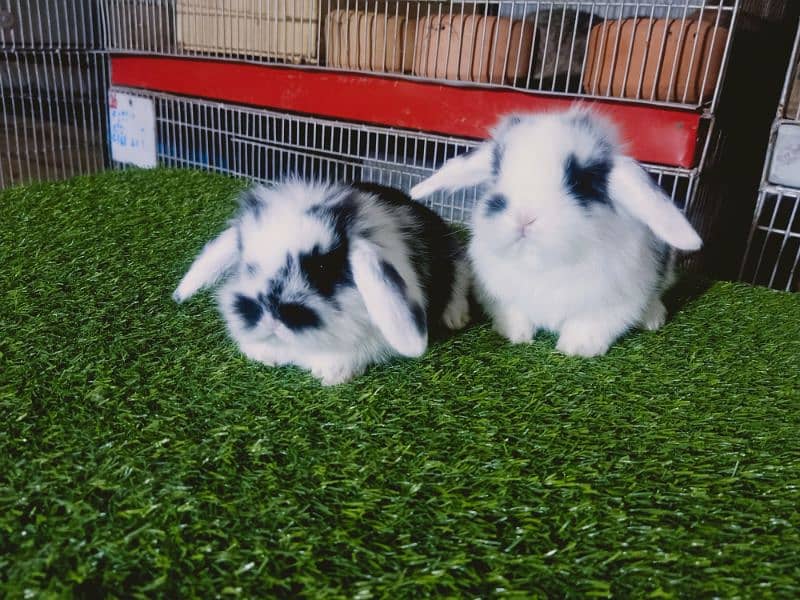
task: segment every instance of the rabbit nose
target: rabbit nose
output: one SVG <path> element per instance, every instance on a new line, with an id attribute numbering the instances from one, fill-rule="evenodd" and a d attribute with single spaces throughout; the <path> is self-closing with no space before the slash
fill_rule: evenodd
<path id="1" fill-rule="evenodd" d="M 535 223 L 537 217 L 531 217 L 526 215 L 524 216 L 518 217 L 517 222 L 518 228 L 521 235 L 524 235 L 529 227 Z"/>

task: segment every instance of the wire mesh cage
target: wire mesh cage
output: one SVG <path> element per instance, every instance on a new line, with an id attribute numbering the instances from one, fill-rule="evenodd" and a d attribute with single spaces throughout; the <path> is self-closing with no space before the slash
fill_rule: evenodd
<path id="1" fill-rule="evenodd" d="M 64 178 L 76 174 L 92 172 L 107 166 L 106 149 L 106 92 L 108 84 L 106 52 L 99 2 L 95 1 L 62 2 L 58 0 L 0 0 L 0 103 L 2 107 L 2 129 L 0 133 L 0 188 L 30 181 Z"/>
<path id="2" fill-rule="evenodd" d="M 337 81 L 358 80 L 365 72 L 395 86 L 397 78 L 450 84 L 425 88 L 449 91 L 478 85 L 488 101 L 508 90 L 527 92 L 514 98 L 546 97 L 541 106 L 565 100 L 554 96 L 619 100 L 614 108 L 654 105 L 666 115 L 694 115 L 700 126 L 685 129 L 687 142 L 664 160 L 652 158 L 646 168 L 703 233 L 711 229 L 720 204 L 705 183 L 712 138 L 709 134 L 737 18 L 746 13 L 747 0 L 446 0 L 75 0 L 0 0 L 0 91 L 3 108 L 3 131 L 0 140 L 0 186 L 91 172 L 108 166 L 108 60 L 151 62 L 156 58 L 201 59 L 182 62 L 206 69 L 213 65 L 282 73 L 337 71 Z M 265 181 L 291 174 L 313 178 L 371 180 L 408 189 L 450 158 L 475 146 L 478 133 L 453 129 L 442 135 L 415 123 L 370 120 L 377 125 L 354 123 L 367 118 L 308 110 L 317 117 L 171 95 L 169 86 L 128 92 L 156 101 L 158 160 L 163 165 L 203 168 Z M 451 222 L 466 222 L 480 189 L 429 198 L 429 204 Z M 236 103 L 244 101 L 191 92 L 195 95 Z"/>
<path id="3" fill-rule="evenodd" d="M 739 0 L 484 0 L 417 1 L 403 0 L 103 0 L 109 21 L 110 47 L 115 52 L 148 53 L 304 65 L 308 67 L 385 74 L 395 77 L 441 80 L 467 85 L 484 85 L 553 94 L 578 94 L 588 97 L 646 101 L 665 105 L 698 106 L 715 102 Z"/>
<path id="4" fill-rule="evenodd" d="M 267 182 L 295 176 L 303 178 L 330 180 L 342 179 L 371 181 L 407 190 L 439 168 L 444 161 L 473 149 L 478 143 L 473 140 L 293 115 L 267 110 L 228 105 L 160 93 L 115 87 L 112 91 L 153 99 L 155 105 L 157 154 L 159 163 L 165 166 L 197 168 Z M 696 171 L 647 165 L 650 174 L 680 208 L 691 215 L 697 175 Z M 424 201 L 449 222 L 468 223 L 475 202 L 482 192 L 479 186 L 453 193 L 438 192 Z"/>
<path id="5" fill-rule="evenodd" d="M 758 199 L 745 253 L 740 272 L 740 279 L 780 289 L 800 291 L 800 78 L 800 29 L 799 25 L 776 120 L 773 126 Z"/>
<path id="6" fill-rule="evenodd" d="M 759 195 L 753 227 L 749 238 L 748 249 L 742 267 L 742 279 L 753 283 L 786 290 L 800 291 L 800 204 L 800 190 L 782 189 L 763 189 Z"/>

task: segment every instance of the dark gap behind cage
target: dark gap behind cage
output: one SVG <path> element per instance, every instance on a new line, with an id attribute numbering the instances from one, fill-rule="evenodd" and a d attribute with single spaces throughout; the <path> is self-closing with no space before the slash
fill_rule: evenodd
<path id="1" fill-rule="evenodd" d="M 735 279 L 741 265 L 754 212 L 771 125 L 777 108 L 800 11 L 800 2 L 785 0 L 744 0 L 740 6 L 739 21 L 731 47 L 727 73 L 723 83 L 710 152 L 702 172 L 698 201 L 703 220 L 711 224 L 703 253 L 703 268 L 712 278 Z"/>

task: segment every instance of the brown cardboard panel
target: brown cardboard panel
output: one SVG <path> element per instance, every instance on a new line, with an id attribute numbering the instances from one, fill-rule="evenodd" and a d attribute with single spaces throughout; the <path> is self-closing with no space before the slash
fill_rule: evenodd
<path id="1" fill-rule="evenodd" d="M 525 76 L 528 72 L 534 52 L 533 47 L 534 32 L 532 27 L 521 20 L 513 20 L 502 17 L 478 15 L 454 15 L 426 16 L 418 21 L 414 62 L 414 74 L 427 77 L 462 80 L 484 83 L 508 83 Z"/>
<path id="2" fill-rule="evenodd" d="M 403 16 L 368 12 L 361 10 L 334 10 L 328 15 L 326 21 L 326 49 L 327 65 L 331 67 L 386 72 L 410 72 L 412 68 L 412 58 L 416 28 L 414 20 L 408 20 Z"/>
<path id="3" fill-rule="evenodd" d="M 709 98 L 713 92 L 721 66 L 728 33 L 727 29 L 715 26 L 714 22 L 706 19 L 629 19 L 605 21 L 591 30 L 583 88 L 589 93 L 636 99 L 696 103 Z"/>

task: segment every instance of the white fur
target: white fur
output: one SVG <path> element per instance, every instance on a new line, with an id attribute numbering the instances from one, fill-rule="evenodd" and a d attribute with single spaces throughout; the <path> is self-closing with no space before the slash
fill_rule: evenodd
<path id="1" fill-rule="evenodd" d="M 422 355 L 427 347 L 427 330 L 422 335 L 414 325 L 413 317 L 407 302 L 387 285 L 380 267 L 380 254 L 375 245 L 364 240 L 355 240 L 351 253 L 353 276 L 372 321 L 376 323 L 386 339 L 401 355 L 415 357 Z"/>
<path id="2" fill-rule="evenodd" d="M 489 184 L 484 200 L 475 205 L 469 254 L 475 272 L 478 294 L 499 333 L 514 343 L 528 342 L 542 328 L 559 334 L 558 350 L 570 355 L 593 356 L 605 353 L 613 342 L 634 326 L 659 329 L 667 315 L 660 298 L 670 273 L 659 273 L 660 253 L 666 251 L 662 240 L 680 249 L 698 249 L 701 239 L 666 195 L 656 187 L 637 163 L 622 154 L 613 126 L 582 108 L 565 112 L 515 117 L 502 123 L 479 152 L 447 162 L 439 172 L 412 189 L 412 196 L 461 187 L 460 180 L 473 182 L 472 173 L 486 173 L 486 160 L 495 144 L 501 150 L 500 170 L 480 182 Z M 612 206 L 592 204 L 584 208 L 568 193 L 564 181 L 564 166 L 570 153 L 582 163 L 602 154 L 613 157 L 607 192 Z M 501 193 L 508 202 L 505 210 L 489 215 L 486 210 L 486 199 Z"/>
<path id="3" fill-rule="evenodd" d="M 215 239 L 207 244 L 203 249 L 188 272 L 183 277 L 173 295 L 173 299 L 179 303 L 185 301 L 201 289 L 217 281 L 228 270 L 233 266 L 238 259 L 238 255 L 235 228 L 231 227 L 227 229 Z"/>
<path id="4" fill-rule="evenodd" d="M 480 184 L 490 178 L 491 174 L 492 154 L 491 147 L 486 144 L 475 149 L 471 154 L 454 158 L 450 160 L 440 169 L 428 178 L 413 187 L 410 192 L 411 198 L 418 199 L 427 196 L 438 190 L 454 190 Z"/>
<path id="5" fill-rule="evenodd" d="M 682 250 L 693 251 L 697 250 L 703 245 L 700 237 L 661 189 L 656 187 L 647 174 L 632 158 L 618 157 L 615 167 L 611 172 L 609 180 L 609 192 L 618 204 L 623 206 L 635 217 L 649 226 L 656 235 L 674 247 Z"/>
<path id="6" fill-rule="evenodd" d="M 204 248 L 174 294 L 176 300 L 183 300 L 202 287 L 226 278 L 217 294 L 218 303 L 230 334 L 245 355 L 266 365 L 296 365 L 307 369 L 325 385 L 342 383 L 361 373 L 370 365 L 398 355 L 420 356 L 427 347 L 427 335 L 421 336 L 410 318 L 408 308 L 379 276 L 376 265 L 383 260 L 393 265 L 406 284 L 407 299 L 427 307 L 407 246 L 406 233 L 413 224 L 412 214 L 402 209 L 391 210 L 372 200 L 368 194 L 359 193 L 357 221 L 350 236 L 350 263 L 356 285 L 339 288 L 332 303 L 312 289 L 297 269 L 284 274 L 287 258 L 310 252 L 316 246 L 328 248 L 335 236 L 332 224 L 308 212 L 311 207 L 332 203 L 354 191 L 347 187 L 291 181 L 274 187 L 256 187 L 251 191 L 258 197 L 260 210 L 243 210 L 232 226 Z M 267 292 L 282 274 L 281 302 L 299 302 L 317 312 L 324 325 L 320 328 L 294 331 L 265 311 L 255 327 L 248 327 L 234 308 L 238 295 L 254 298 Z M 467 289 L 453 286 L 450 304 L 465 302 Z"/>

